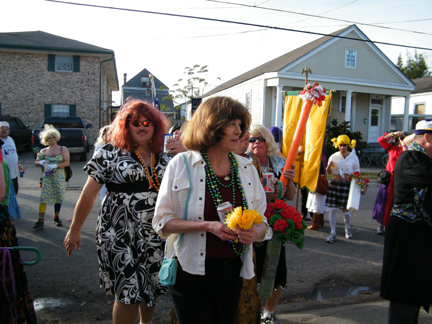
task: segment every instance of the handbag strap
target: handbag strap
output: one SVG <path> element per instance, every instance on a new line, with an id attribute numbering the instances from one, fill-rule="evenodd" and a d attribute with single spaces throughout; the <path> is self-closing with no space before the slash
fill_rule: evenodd
<path id="1" fill-rule="evenodd" d="M 184 220 L 188 220 L 187 219 L 188 203 L 189 201 L 191 190 L 191 185 L 190 173 L 186 157 L 185 158 L 185 154 L 182 154 L 182 155 L 184 159 L 187 171 L 188 172 L 189 184 L 188 192 L 186 200 L 185 211 Z M 184 234 L 183 232 L 180 236 L 178 245 L 176 250 L 174 254 L 176 254 L 178 251 L 182 242 L 182 241 Z"/>

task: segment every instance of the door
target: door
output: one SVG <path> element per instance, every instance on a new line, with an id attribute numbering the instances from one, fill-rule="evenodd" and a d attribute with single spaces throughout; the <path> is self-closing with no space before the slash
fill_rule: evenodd
<path id="1" fill-rule="evenodd" d="M 383 107 L 379 105 L 372 105 L 370 109 L 369 121 L 368 142 L 371 143 L 376 143 L 378 138 L 382 135 L 382 113 Z"/>

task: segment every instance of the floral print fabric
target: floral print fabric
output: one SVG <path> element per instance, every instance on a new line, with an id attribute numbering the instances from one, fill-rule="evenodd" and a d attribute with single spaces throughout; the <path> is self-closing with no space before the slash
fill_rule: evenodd
<path id="1" fill-rule="evenodd" d="M 65 173 L 64 168 L 56 168 L 52 174 L 47 176 L 44 173 L 42 184 L 42 191 L 40 199 L 40 204 L 63 204 L 66 190 Z M 49 164 L 58 164 L 63 162 L 63 158 L 61 154 L 54 156 L 47 156 L 42 153 L 39 157 L 39 160 L 45 160 L 49 161 Z"/>
<path id="2" fill-rule="evenodd" d="M 158 275 L 163 260 L 164 250 L 164 241 L 153 231 L 152 222 L 157 196 L 157 192 L 154 187 L 150 188 L 149 183 L 143 167 L 131 154 L 108 144 L 97 151 L 83 170 L 98 183 L 107 183 L 108 192 L 103 201 L 97 223 L 96 240 L 99 263 L 99 273 L 101 285 L 109 293 L 113 294 L 116 300 L 125 304 L 135 304 L 145 301 L 148 307 L 154 306 L 157 296 L 168 293 L 168 288 L 161 286 Z M 163 154 L 157 154 L 156 159 L 155 171 L 160 183 L 170 156 Z M 140 192 L 122 192 L 121 188 L 138 187 Z"/>

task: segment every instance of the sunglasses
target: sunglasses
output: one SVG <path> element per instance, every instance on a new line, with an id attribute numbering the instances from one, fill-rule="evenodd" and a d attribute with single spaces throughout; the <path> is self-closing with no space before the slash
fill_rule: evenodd
<path id="1" fill-rule="evenodd" d="M 0 129 L 3 130 L 9 130 L 9 127 L 5 126 L 1 126 Z"/>
<path id="2" fill-rule="evenodd" d="M 55 139 L 54 140 L 57 138 L 53 136 L 50 137 L 48 137 L 47 140 Z"/>
<path id="3" fill-rule="evenodd" d="M 139 127 L 141 125 L 144 127 L 148 127 L 153 126 L 153 122 L 148 120 L 142 122 L 136 121 L 131 121 L 132 126 L 137 127 Z"/>
<path id="4" fill-rule="evenodd" d="M 341 144 L 338 146 L 343 146 L 344 147 L 348 145 L 346 144 Z"/>
<path id="5" fill-rule="evenodd" d="M 257 139 L 260 142 L 264 142 L 266 141 L 264 137 L 262 136 L 258 136 L 260 137 L 251 137 L 249 140 L 250 143 L 255 143 Z"/>

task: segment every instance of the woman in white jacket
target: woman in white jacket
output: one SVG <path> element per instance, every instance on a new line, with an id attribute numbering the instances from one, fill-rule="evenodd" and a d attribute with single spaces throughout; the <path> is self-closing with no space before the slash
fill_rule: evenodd
<path id="1" fill-rule="evenodd" d="M 266 204 L 265 194 L 255 167 L 249 160 L 232 153 L 236 148 L 241 137 L 250 126 L 250 116 L 245 106 L 229 97 L 213 97 L 202 103 L 194 114 L 182 136 L 182 143 L 188 151 L 175 156 L 166 169 L 158 197 L 153 223 L 153 227 L 160 236 L 168 239 L 167 244 L 177 247 L 180 234 L 185 233 L 178 252 L 179 266 L 176 283 L 172 289 L 173 301 L 179 323 L 232 323 L 237 309 L 242 283 L 242 278 L 249 279 L 254 276 L 252 242 L 271 238 L 271 231 L 265 218 L 262 223 L 245 230 L 238 227 L 233 231 L 220 221 L 217 211 L 217 206 L 225 202 L 230 202 L 234 208 L 240 206 L 246 209 L 253 209 L 264 215 Z M 191 190 L 186 221 L 184 220 L 187 194 L 190 186 Z"/>

